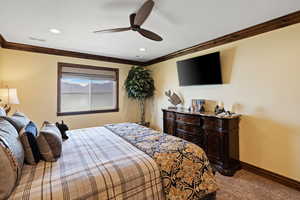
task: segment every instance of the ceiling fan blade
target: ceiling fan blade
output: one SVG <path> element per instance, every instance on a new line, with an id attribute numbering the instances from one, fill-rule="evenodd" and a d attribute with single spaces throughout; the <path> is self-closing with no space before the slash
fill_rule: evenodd
<path id="1" fill-rule="evenodd" d="M 134 22 L 136 15 L 135 13 L 134 13 L 130 15 L 130 23 L 131 27 L 134 26 Z"/>
<path id="2" fill-rule="evenodd" d="M 120 32 L 127 31 L 131 30 L 131 27 L 126 27 L 128 28 L 120 28 L 110 29 L 104 30 L 94 31 L 94 33 L 109 33 Z"/>
<path id="3" fill-rule="evenodd" d="M 138 11 L 135 18 L 134 23 L 136 25 L 141 26 L 143 24 L 150 14 L 154 6 L 154 1 L 152 0 L 147 0 L 143 5 Z"/>
<path id="4" fill-rule="evenodd" d="M 161 41 L 163 40 L 162 37 L 161 37 L 157 34 L 148 30 L 142 29 L 138 29 L 137 31 L 142 35 L 147 38 L 155 41 Z"/>

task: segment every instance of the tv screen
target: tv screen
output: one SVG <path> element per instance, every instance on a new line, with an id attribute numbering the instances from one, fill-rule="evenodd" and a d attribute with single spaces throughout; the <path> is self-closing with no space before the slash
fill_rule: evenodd
<path id="1" fill-rule="evenodd" d="M 180 86 L 199 85 L 201 85 L 222 84 L 221 64 L 220 63 L 220 52 L 210 54 L 190 59 L 177 62 L 177 68 Z"/>

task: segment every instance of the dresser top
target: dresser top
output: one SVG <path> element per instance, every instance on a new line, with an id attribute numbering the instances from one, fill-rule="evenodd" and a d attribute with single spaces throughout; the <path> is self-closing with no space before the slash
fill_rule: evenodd
<path id="1" fill-rule="evenodd" d="M 179 108 L 180 109 L 162 109 L 163 111 L 174 112 L 182 114 L 198 115 L 200 116 L 213 117 L 223 119 L 231 119 L 240 118 L 241 116 L 240 114 L 224 115 L 219 114 L 217 115 L 213 112 L 198 112 L 188 111 L 187 109 L 183 109 Z"/>

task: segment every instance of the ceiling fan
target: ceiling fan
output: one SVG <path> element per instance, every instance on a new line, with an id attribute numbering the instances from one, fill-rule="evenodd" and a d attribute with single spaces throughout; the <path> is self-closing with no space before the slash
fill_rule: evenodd
<path id="1" fill-rule="evenodd" d="M 141 28 L 141 26 L 146 20 L 149 16 L 154 6 L 154 1 L 152 0 L 147 0 L 137 12 L 130 15 L 130 27 L 123 28 L 119 28 L 103 30 L 94 31 L 94 33 L 107 33 L 122 32 L 131 30 L 139 33 L 143 36 L 151 40 L 157 41 L 161 41 L 163 40 L 162 37 L 155 33 L 151 31 Z"/>

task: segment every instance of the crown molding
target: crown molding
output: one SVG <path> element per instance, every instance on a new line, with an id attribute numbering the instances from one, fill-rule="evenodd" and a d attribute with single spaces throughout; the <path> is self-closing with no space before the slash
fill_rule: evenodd
<path id="1" fill-rule="evenodd" d="M 5 40 L 1 34 L 0 35 L 0 47 L 2 47 L 6 41 Z"/>
<path id="2" fill-rule="evenodd" d="M 201 43 L 197 45 L 177 51 L 164 56 L 153 59 L 149 61 L 143 62 L 137 61 L 104 56 L 70 51 L 49 48 L 17 43 L 9 42 L 4 39 L 0 33 L 0 44 L 3 48 L 33 52 L 54 55 L 72 57 L 86 59 L 117 63 L 135 65 L 143 66 L 147 66 L 162 62 L 171 59 L 215 47 L 233 42 L 251 37 L 278 29 L 295 24 L 300 23 L 300 10 L 281 17 L 259 24 L 236 32 L 229 34 L 223 36 L 206 42 Z"/>
<path id="3" fill-rule="evenodd" d="M 132 60 L 122 59 L 114 57 L 110 57 L 98 55 L 83 53 L 71 51 L 43 47 L 24 44 L 9 42 L 5 40 L 1 34 L 0 35 L 0 43 L 2 47 L 3 48 L 17 50 L 33 52 L 38 53 L 54 55 L 70 57 L 85 59 L 95 60 L 100 61 L 116 63 L 133 65 L 137 65 L 144 66 L 144 62 L 134 61 Z"/>
<path id="4" fill-rule="evenodd" d="M 178 57 L 193 53 L 204 50 L 222 45 L 243 39 L 244 39 L 268 32 L 285 27 L 291 25 L 295 24 L 300 23 L 300 11 L 299 11 L 292 13 L 272 20 L 241 30 L 221 37 L 202 43 L 199 44 L 188 48 L 180 50 L 164 56 L 151 60 L 145 63 L 146 67 L 147 66 L 161 62 Z"/>

